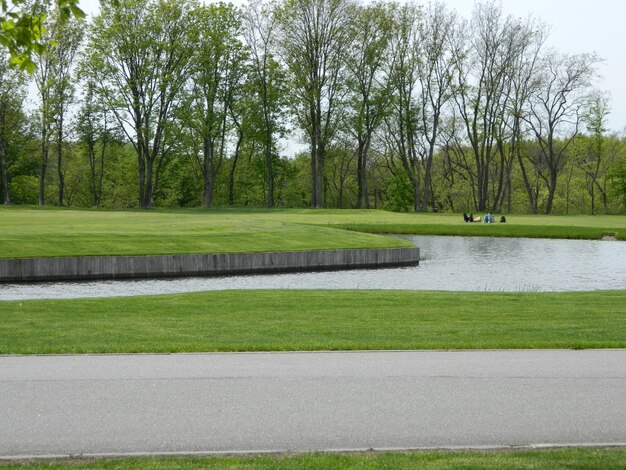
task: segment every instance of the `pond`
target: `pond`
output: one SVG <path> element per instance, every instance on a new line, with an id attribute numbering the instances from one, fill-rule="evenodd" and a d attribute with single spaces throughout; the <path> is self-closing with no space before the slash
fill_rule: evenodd
<path id="1" fill-rule="evenodd" d="M 626 242 L 468 237 L 411 236 L 406 238 L 421 248 L 420 266 L 374 270 L 360 270 L 203 278 L 197 277 L 170 279 L 82 282 L 62 282 L 27 284 L 0 284 L 0 300 L 128 296 L 236 289 L 357 289 L 528 292 L 614 290 L 626 289 Z"/>

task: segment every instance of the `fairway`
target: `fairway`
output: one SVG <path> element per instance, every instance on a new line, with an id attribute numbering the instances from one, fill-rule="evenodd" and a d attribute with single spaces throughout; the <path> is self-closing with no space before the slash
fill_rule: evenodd
<path id="1" fill-rule="evenodd" d="M 459 214 L 430 214 L 396 213 L 373 210 L 261 210 L 226 210 L 136 211 L 107 211 L 2 207 L 0 211 L 0 257 L 30 257 L 104 255 L 127 255 L 285 251 L 360 248 L 382 248 L 410 246 L 409 242 L 373 234 L 380 233 L 564 238 L 599 239 L 605 234 L 612 234 L 621 239 L 626 239 L 626 216 L 547 216 L 509 215 L 507 224 L 465 224 Z"/>
<path id="2" fill-rule="evenodd" d="M 469 293 L 378 291 L 287 291 L 228 291 L 126 298 L 0 302 L 0 354 L 148 353 L 167 352 L 369 350 L 507 349 L 626 348 L 626 291 L 578 293 Z"/>

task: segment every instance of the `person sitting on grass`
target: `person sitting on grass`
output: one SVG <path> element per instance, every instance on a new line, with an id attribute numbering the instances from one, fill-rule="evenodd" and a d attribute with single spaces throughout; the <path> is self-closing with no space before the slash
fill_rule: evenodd
<path id="1" fill-rule="evenodd" d="M 495 221 L 495 220 L 492 214 L 490 212 L 485 216 L 484 221 L 484 223 L 494 223 Z"/>
<path id="2" fill-rule="evenodd" d="M 501 223 L 506 223 L 507 221 L 506 217 L 503 215 L 502 217 L 501 215 L 500 222 Z"/>

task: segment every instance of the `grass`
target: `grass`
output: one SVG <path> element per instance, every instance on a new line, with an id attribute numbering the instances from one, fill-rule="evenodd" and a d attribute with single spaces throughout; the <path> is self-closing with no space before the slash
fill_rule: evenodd
<path id="1" fill-rule="evenodd" d="M 164 469 L 183 470 L 210 469 L 233 470 L 289 470 L 293 469 L 326 470 L 388 470 L 405 469 L 438 470 L 450 469 L 463 470 L 513 469 L 524 470 L 566 470 L 582 469 L 589 470 L 623 470 L 626 466 L 626 449 L 557 449 L 536 451 L 444 452 L 416 452 L 341 454 L 331 454 L 319 453 L 288 456 L 212 457 L 140 458 L 59 461 L 22 463 L 18 462 L 0 463 L 0 468 L 8 470 L 26 469 L 35 470 L 43 469 L 52 470 L 70 469 L 81 470 L 101 469 L 130 470 Z"/>
<path id="2" fill-rule="evenodd" d="M 626 348 L 626 291 L 575 293 L 468 293 L 381 291 L 228 291 L 126 298 L 20 301 L 0 302 L 0 354 L 196 352 L 225 351 L 379 350 L 610 348 Z"/>
<path id="3" fill-rule="evenodd" d="M 241 351 L 346 350 L 626 348 L 626 291 L 575 293 L 462 293 L 351 291 L 226 291 L 194 294 L 122 298 L 0 302 L 0 354 L 111 353 Z M 626 216 L 509 216 L 508 224 L 464 224 L 458 214 L 398 214 L 379 211 L 331 210 L 274 210 L 97 211 L 0 207 L 0 257 L 14 257 L 271 251 L 406 246 L 406 242 L 372 234 L 385 233 L 598 239 L 607 233 L 626 241 Z M 386 469 L 626 469 L 626 449 L 563 449 L 546 451 L 376 453 L 353 454 L 306 454 L 293 456 L 142 458 L 0 463 L 2 469 Z"/>
<path id="4" fill-rule="evenodd" d="M 354 233 L 325 226 L 313 226 L 284 222 L 281 218 L 260 212 L 252 217 L 245 213 L 183 213 L 127 211 L 104 212 L 90 211 L 23 209 L 0 210 L 0 257 L 10 257 L 168 254 L 189 253 L 281 251 L 350 248 L 408 246 L 405 241 L 363 233 Z"/>
<path id="5" fill-rule="evenodd" d="M 388 237 L 381 237 L 372 233 L 390 233 L 504 236 L 598 239 L 607 233 L 614 234 L 618 239 L 626 240 L 626 216 L 545 216 L 511 215 L 507 224 L 464 224 L 459 214 L 403 214 L 372 210 L 255 210 L 233 209 L 224 210 L 112 211 L 79 210 L 24 207 L 0 207 L 0 257 L 76 256 L 87 255 L 127 255 L 232 252 L 247 252 L 408 246 L 408 242 Z"/>

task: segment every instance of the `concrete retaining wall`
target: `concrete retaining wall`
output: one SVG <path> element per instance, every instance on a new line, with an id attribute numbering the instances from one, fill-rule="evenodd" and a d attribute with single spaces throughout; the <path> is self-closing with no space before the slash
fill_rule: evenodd
<path id="1" fill-rule="evenodd" d="M 392 249 L 353 249 L 341 250 L 247 253 L 158 255 L 140 256 L 99 256 L 44 258 L 24 258 L 0 259 L 0 282 L 17 282 L 69 280 L 120 279 L 189 276 L 231 275 L 240 274 L 284 272 L 362 268 L 389 267 L 407 265 L 415 265 L 419 263 L 419 248 L 396 248 Z"/>

